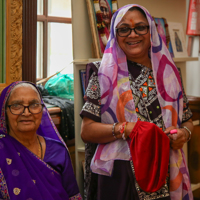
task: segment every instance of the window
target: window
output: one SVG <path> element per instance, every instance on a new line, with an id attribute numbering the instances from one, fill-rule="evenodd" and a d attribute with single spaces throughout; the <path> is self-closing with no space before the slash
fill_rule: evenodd
<path id="1" fill-rule="evenodd" d="M 38 0 L 37 5 L 37 65 L 37 79 L 46 78 L 65 68 L 65 72 L 70 74 L 74 72 L 73 71 L 72 64 L 69 63 L 73 61 L 72 40 L 71 7 L 71 0 Z"/>

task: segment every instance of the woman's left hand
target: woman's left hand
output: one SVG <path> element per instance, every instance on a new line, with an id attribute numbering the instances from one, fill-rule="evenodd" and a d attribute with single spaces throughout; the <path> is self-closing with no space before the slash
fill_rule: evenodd
<path id="1" fill-rule="evenodd" d="M 177 128 L 173 126 L 167 128 L 166 129 L 164 132 L 166 134 L 167 134 L 170 140 L 170 145 L 173 150 L 181 149 L 183 147 L 184 143 L 188 141 L 191 137 L 191 136 L 184 128 Z M 186 126 L 192 133 L 194 127 L 193 124 L 192 119 L 189 119 L 189 120 L 181 124 L 181 127 L 182 127 Z M 174 136 L 170 134 L 171 129 L 172 130 L 175 129 L 177 130 L 177 135 L 175 136 L 174 134 Z"/>
<path id="2" fill-rule="evenodd" d="M 170 145 L 173 150 L 181 149 L 186 141 L 187 141 L 187 140 L 186 136 L 187 137 L 184 130 L 181 127 L 180 129 L 173 126 L 172 126 L 170 127 L 169 127 L 164 131 L 168 136 L 170 140 Z M 174 129 L 178 130 L 177 131 L 176 135 L 172 135 L 171 136 L 170 131 Z"/>

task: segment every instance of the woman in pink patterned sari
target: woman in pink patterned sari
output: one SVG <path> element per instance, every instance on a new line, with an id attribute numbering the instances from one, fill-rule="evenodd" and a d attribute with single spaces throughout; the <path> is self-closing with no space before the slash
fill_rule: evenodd
<path id="1" fill-rule="evenodd" d="M 87 65 L 87 74 L 88 78 L 86 93 L 86 101 L 82 109 L 81 114 L 83 118 L 81 135 L 83 140 L 86 144 L 86 160 L 85 191 L 86 199 L 92 199 L 105 200 L 109 199 L 122 200 L 138 199 L 142 200 L 147 199 L 163 199 L 168 200 L 193 199 L 187 166 L 182 148 L 185 142 L 190 139 L 193 126 L 191 118 L 192 114 L 188 106 L 188 102 L 183 88 L 181 78 L 179 72 L 174 63 L 166 46 L 157 32 L 154 21 L 149 13 L 144 7 L 135 4 L 122 7 L 113 15 L 110 31 L 110 36 L 101 62 L 95 62 Z"/>

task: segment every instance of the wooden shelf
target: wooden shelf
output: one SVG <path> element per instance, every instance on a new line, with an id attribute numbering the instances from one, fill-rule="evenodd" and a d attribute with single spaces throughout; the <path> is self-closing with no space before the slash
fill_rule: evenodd
<path id="1" fill-rule="evenodd" d="M 193 191 L 200 188 L 200 183 L 196 183 L 198 184 L 191 184 L 191 187 L 192 191 Z"/>
<path id="2" fill-rule="evenodd" d="M 72 62 L 76 65 L 84 65 L 88 63 L 88 59 L 77 59 L 79 60 L 75 60 Z"/>
<path id="3" fill-rule="evenodd" d="M 86 65 L 88 63 L 97 61 L 101 61 L 101 59 L 94 58 L 91 58 L 87 59 L 77 59 L 72 62 L 76 65 Z"/>
<path id="4" fill-rule="evenodd" d="M 86 65 L 88 63 L 96 61 L 101 61 L 101 59 L 94 58 L 91 58 L 87 59 L 77 59 L 72 62 L 76 65 Z M 198 57 L 181 57 L 179 58 L 173 58 L 174 62 L 181 62 L 194 61 L 198 61 Z"/>
<path id="5" fill-rule="evenodd" d="M 193 61 L 198 61 L 198 57 L 181 57 L 179 58 L 173 58 L 174 62 L 180 62 Z"/>
<path id="6" fill-rule="evenodd" d="M 197 120 L 193 121 L 193 126 L 195 126 L 200 125 L 200 120 Z"/>
<path id="7" fill-rule="evenodd" d="M 78 153 L 79 152 L 83 152 L 84 154 L 85 150 L 85 147 L 81 147 L 77 148 Z"/>

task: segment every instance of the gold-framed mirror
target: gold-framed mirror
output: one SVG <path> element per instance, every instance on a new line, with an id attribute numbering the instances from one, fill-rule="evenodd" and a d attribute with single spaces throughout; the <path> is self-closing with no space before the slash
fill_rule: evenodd
<path id="1" fill-rule="evenodd" d="M 5 0 L 6 2 L 6 26 L 6 54 L 5 75 L 6 73 L 5 81 L 4 83 L 0 83 L 0 93 L 7 86 L 11 83 L 13 82 L 22 80 L 22 15 L 23 5 L 22 0 Z"/>

